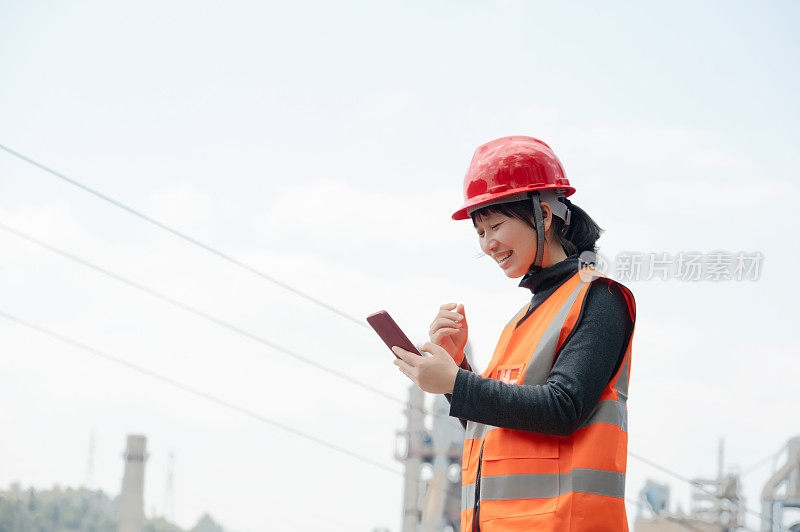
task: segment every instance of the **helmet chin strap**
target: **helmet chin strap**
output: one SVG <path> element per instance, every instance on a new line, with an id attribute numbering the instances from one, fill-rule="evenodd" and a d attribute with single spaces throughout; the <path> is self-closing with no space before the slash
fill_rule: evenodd
<path id="1" fill-rule="evenodd" d="M 545 239 L 543 223 L 543 216 L 538 192 L 533 192 L 531 195 L 531 199 L 537 235 L 537 247 L 536 256 L 534 262 L 530 267 L 528 271 L 530 273 L 540 271 L 542 267 Z"/>

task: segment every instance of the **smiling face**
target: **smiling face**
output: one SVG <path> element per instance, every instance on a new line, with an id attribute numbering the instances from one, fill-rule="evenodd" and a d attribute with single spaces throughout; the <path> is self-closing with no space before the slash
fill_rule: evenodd
<path id="1" fill-rule="evenodd" d="M 520 219 L 507 216 L 498 212 L 491 212 L 475 218 L 475 226 L 482 251 L 494 259 L 503 270 L 506 275 L 511 278 L 519 278 L 526 274 L 529 268 L 535 259 L 537 248 L 537 237 L 535 229 Z"/>

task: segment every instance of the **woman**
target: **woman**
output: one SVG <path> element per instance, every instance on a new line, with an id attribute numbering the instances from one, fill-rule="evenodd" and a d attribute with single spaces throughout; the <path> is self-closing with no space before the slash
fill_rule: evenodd
<path id="1" fill-rule="evenodd" d="M 467 422 L 462 465 L 461 531 L 627 531 L 624 495 L 627 446 L 627 391 L 636 305 L 629 289 L 582 265 L 581 253 L 593 253 L 601 231 L 594 221 L 566 197 L 574 193 L 557 157 L 545 143 L 531 137 L 513 136 L 491 141 L 477 148 L 464 181 L 465 204 L 452 219 L 472 219 L 482 251 L 493 258 L 508 278 L 521 278 L 520 285 L 533 293 L 532 300 L 513 316 L 502 332 L 490 364 L 481 376 L 472 372 L 463 355 L 468 333 L 464 305 L 443 304 L 430 327 L 430 340 L 421 348 L 432 356 L 422 358 L 396 347 L 398 368 L 427 392 L 452 394 L 450 414 Z"/>

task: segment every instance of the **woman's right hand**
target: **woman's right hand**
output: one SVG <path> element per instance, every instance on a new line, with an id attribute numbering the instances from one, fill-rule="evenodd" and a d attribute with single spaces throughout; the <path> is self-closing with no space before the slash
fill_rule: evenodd
<path id="1" fill-rule="evenodd" d="M 448 303 L 441 306 L 438 314 L 431 324 L 429 334 L 431 342 L 443 348 L 447 351 L 457 364 L 461 364 L 464 356 L 464 350 L 468 336 L 468 329 L 463 304 Z"/>

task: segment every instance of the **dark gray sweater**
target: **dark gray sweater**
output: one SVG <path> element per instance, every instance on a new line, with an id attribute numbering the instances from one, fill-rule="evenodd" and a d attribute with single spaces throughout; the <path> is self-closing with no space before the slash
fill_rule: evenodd
<path id="1" fill-rule="evenodd" d="M 603 390 L 620 366 L 633 328 L 633 323 L 622 291 L 605 278 L 594 280 L 589 289 L 582 312 L 574 329 L 557 354 L 555 363 L 544 385 L 524 385 L 510 384 L 484 377 L 465 369 L 459 369 L 451 401 L 450 416 L 505 428 L 562 436 L 570 435 L 585 421 L 598 401 Z M 573 256 L 538 272 L 524 276 L 519 285 L 533 291 L 531 310 L 518 321 L 518 325 L 563 283 L 578 270 L 579 260 Z"/>

